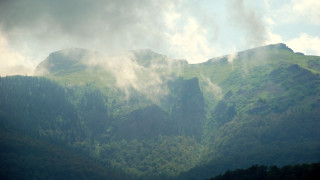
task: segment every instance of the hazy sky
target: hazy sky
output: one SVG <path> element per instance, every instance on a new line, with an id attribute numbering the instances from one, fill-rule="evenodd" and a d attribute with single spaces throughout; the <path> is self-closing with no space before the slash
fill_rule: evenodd
<path id="1" fill-rule="evenodd" d="M 31 75 L 36 65 L 48 56 L 51 52 L 65 48 L 75 47 L 92 49 L 107 53 L 117 53 L 128 50 L 137 49 L 149 49 L 173 58 L 185 59 L 192 63 L 204 62 L 210 58 L 267 44 L 283 42 L 295 51 L 313 55 L 320 55 L 320 0 L 314 0 L 209 0 L 67 0 L 0 0 L 0 75 L 25 74 Z"/>

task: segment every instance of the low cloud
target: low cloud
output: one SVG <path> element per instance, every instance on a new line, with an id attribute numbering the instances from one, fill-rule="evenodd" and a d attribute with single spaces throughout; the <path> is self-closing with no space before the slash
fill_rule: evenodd
<path id="1" fill-rule="evenodd" d="M 147 59 L 150 63 L 147 67 L 139 64 L 135 53 L 139 53 L 139 51 L 134 51 L 112 56 L 98 54 L 94 55 L 92 53 L 91 55 L 84 57 L 88 59 L 83 61 L 90 67 L 94 68 L 97 67 L 102 68 L 112 76 L 115 80 L 115 86 L 124 92 L 128 101 L 132 95 L 132 93 L 137 92 L 142 94 L 154 103 L 159 105 L 162 97 L 168 94 L 168 90 L 167 83 L 172 78 L 171 73 L 175 72 L 179 73 L 179 64 L 173 65 L 174 60 L 168 59 L 164 56 L 160 57 L 163 62 L 157 63 L 152 63 L 154 59 Z M 147 53 L 154 53 L 147 50 L 140 50 L 143 51 L 147 51 Z M 105 77 L 101 77 L 102 79 Z"/>
<path id="2" fill-rule="evenodd" d="M 232 70 L 234 70 L 233 61 L 238 57 L 238 53 L 235 52 L 235 53 L 230 54 L 227 58 L 228 64 L 229 62 L 232 66 Z"/>
<path id="3" fill-rule="evenodd" d="M 236 53 L 232 53 L 232 54 L 228 56 L 227 61 L 232 64 L 234 60 L 238 57 L 238 53 L 234 52 Z"/>
<path id="4" fill-rule="evenodd" d="M 204 88 L 205 92 L 207 92 L 212 93 L 214 97 L 218 100 L 221 100 L 223 96 L 221 87 L 214 83 L 208 78 L 206 77 L 202 77 L 203 80 L 205 84 L 205 90 Z"/>

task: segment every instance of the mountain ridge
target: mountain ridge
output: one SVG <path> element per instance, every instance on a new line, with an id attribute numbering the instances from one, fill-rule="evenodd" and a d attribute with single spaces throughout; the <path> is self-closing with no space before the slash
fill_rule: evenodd
<path id="1" fill-rule="evenodd" d="M 234 58 L 241 57 L 246 57 L 251 56 L 255 54 L 257 54 L 262 55 L 258 53 L 269 51 L 266 53 L 270 53 L 270 51 L 279 50 L 283 50 L 288 51 L 294 53 L 294 51 L 285 44 L 283 43 L 279 43 L 275 44 L 272 44 L 258 47 L 241 51 L 232 53 L 228 55 L 224 55 L 219 57 L 215 57 L 208 60 L 208 61 L 202 63 L 208 63 L 218 61 L 230 61 L 230 59 L 232 59 L 231 62 Z M 303 54 L 299 53 L 301 54 L 299 55 L 305 55 Z"/>
<path id="2" fill-rule="evenodd" d="M 189 63 L 185 60 L 171 59 L 164 55 L 155 52 L 149 49 L 144 49 L 132 50 L 116 55 L 105 55 L 97 51 L 87 49 L 79 48 L 69 48 L 65 49 L 59 50 L 49 54 L 49 56 L 37 65 L 34 74 L 37 75 L 47 75 L 54 74 L 59 75 L 59 71 L 70 71 L 70 69 L 75 68 L 80 71 L 90 68 L 91 63 L 92 59 L 98 59 L 99 59 L 98 64 L 93 60 L 93 66 L 98 65 L 103 62 L 104 61 L 109 61 L 116 60 L 120 61 L 124 58 L 127 58 L 134 62 L 136 62 L 143 67 L 148 68 L 153 65 L 167 65 L 171 64 L 176 65 L 185 65 Z M 79 67 L 73 67 L 75 66 L 81 66 Z"/>

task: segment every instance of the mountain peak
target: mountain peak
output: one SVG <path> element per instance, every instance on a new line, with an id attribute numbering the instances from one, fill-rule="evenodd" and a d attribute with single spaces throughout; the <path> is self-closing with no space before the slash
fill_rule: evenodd
<path id="1" fill-rule="evenodd" d="M 54 74 L 63 71 L 69 70 L 71 67 L 80 62 L 88 55 L 94 53 L 98 53 L 98 52 L 80 48 L 71 48 L 67 49 L 64 49 L 50 53 L 48 57 L 37 66 L 35 71 L 35 75 L 39 75 Z M 80 67 L 83 68 L 85 67 Z"/>
<path id="2" fill-rule="evenodd" d="M 290 53 L 294 53 L 294 51 L 285 44 L 283 43 L 279 43 L 275 44 L 271 44 L 263 46 L 257 47 L 250 49 L 238 52 L 236 52 L 230 55 L 225 55 L 223 56 L 210 59 L 206 62 L 205 63 L 210 62 L 208 63 L 217 62 L 225 62 L 229 61 L 228 59 L 233 57 L 234 58 L 246 57 L 247 58 L 249 57 L 258 55 L 258 56 L 271 54 L 272 53 L 280 53 L 280 51 L 289 51 Z"/>
<path id="3" fill-rule="evenodd" d="M 294 51 L 285 44 L 283 43 L 278 43 L 276 44 L 271 44 L 250 49 L 239 52 L 238 55 L 249 55 L 255 53 L 270 53 L 276 50 L 280 50 L 281 52 L 281 50 L 288 51 L 294 53 Z"/>
<path id="4" fill-rule="evenodd" d="M 283 43 L 278 43 L 276 44 L 272 44 L 260 47 L 261 48 L 277 49 L 283 50 L 287 50 L 293 52 L 295 52 L 285 44 Z"/>

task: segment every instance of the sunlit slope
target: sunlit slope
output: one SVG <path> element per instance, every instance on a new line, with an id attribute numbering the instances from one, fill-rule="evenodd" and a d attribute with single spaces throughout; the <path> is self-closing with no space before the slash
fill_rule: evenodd
<path id="1" fill-rule="evenodd" d="M 306 56 L 299 53 L 295 53 L 284 44 L 276 44 L 252 49 L 229 55 L 212 59 L 204 63 L 189 65 L 185 67 L 183 76 L 186 78 L 198 77 L 199 79 L 201 88 L 204 94 L 209 111 L 218 104 L 216 103 L 224 97 L 229 92 L 241 94 L 241 91 L 252 89 L 259 87 L 261 88 L 259 91 L 251 92 L 250 97 L 246 97 L 246 105 L 242 105 L 238 108 L 247 108 L 250 103 L 260 98 L 270 98 L 280 93 L 274 92 L 275 88 L 288 80 L 285 74 L 282 73 L 279 81 L 271 84 L 269 80 L 278 76 L 276 72 L 273 71 L 292 67 L 289 73 L 293 73 L 295 68 L 302 70 L 308 74 L 312 74 L 317 75 L 320 71 L 320 58 L 316 56 Z M 276 87 L 272 87 L 273 84 Z"/>

